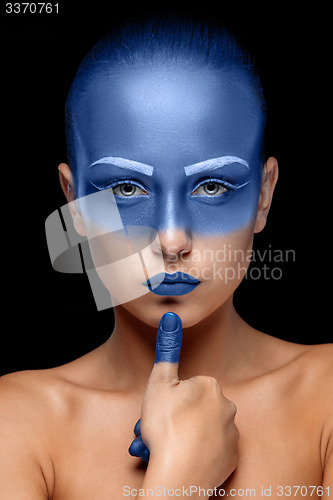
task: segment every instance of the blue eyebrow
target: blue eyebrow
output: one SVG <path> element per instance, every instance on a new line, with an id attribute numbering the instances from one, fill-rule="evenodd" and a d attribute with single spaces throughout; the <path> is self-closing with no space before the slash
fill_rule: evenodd
<path id="1" fill-rule="evenodd" d="M 120 168 L 123 168 L 129 170 L 138 172 L 148 176 L 152 176 L 154 169 L 152 166 L 139 162 L 133 160 L 125 159 L 120 157 L 116 157 L 108 156 L 109 157 L 104 157 L 92 163 L 90 167 L 100 164 L 110 164 Z"/>
<path id="2" fill-rule="evenodd" d="M 248 162 L 239 157 L 235 156 L 224 156 L 215 158 L 204 161 L 191 165 L 184 167 L 185 175 L 190 176 L 208 170 L 213 170 L 231 164 L 236 163 L 244 165 L 245 167 L 249 169 L 249 165 Z"/>

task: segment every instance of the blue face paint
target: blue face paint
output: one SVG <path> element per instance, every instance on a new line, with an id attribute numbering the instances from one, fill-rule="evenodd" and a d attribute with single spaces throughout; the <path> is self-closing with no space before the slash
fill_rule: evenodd
<path id="1" fill-rule="evenodd" d="M 75 180 L 76 195 L 79 197 L 109 189 L 113 190 L 122 222 L 125 226 L 143 226 L 162 231 L 172 228 L 210 236 L 230 233 L 248 224 L 255 216 L 260 190 L 262 166 L 261 162 L 262 116 L 251 90 L 240 78 L 229 76 L 221 70 L 210 70 L 197 67 L 183 69 L 178 65 L 143 69 L 126 67 L 116 68 L 112 74 L 97 76 L 75 110 L 78 146 L 78 167 Z"/>

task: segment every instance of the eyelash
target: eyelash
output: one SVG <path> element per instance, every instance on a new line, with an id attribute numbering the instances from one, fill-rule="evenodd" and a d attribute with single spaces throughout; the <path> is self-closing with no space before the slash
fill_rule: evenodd
<path id="1" fill-rule="evenodd" d="M 143 190 L 149 193 L 150 192 L 139 183 L 130 179 L 125 178 L 121 179 L 118 178 L 117 180 L 111 180 L 104 184 L 98 185 L 94 184 L 91 180 L 90 182 L 94 187 L 100 191 L 102 190 L 115 188 L 124 184 L 129 184 L 138 187 Z M 216 183 L 226 188 L 231 191 L 238 189 L 238 186 L 231 183 L 225 179 L 211 176 L 200 180 L 193 189 L 192 193 L 200 187 L 207 183 L 211 182 L 212 183 Z M 196 196 L 206 196 L 204 195 L 193 195 Z"/>
<path id="2" fill-rule="evenodd" d="M 143 190 L 148 192 L 148 190 L 141 185 L 141 184 L 136 181 L 129 179 L 125 178 L 121 180 L 117 179 L 116 181 L 110 181 L 105 184 L 97 185 L 95 184 L 91 181 L 89 181 L 96 189 L 101 190 L 110 189 L 114 188 L 123 184 L 129 184 L 138 187 Z"/>
<path id="3" fill-rule="evenodd" d="M 234 191 L 238 187 L 225 179 L 223 178 L 214 177 L 210 176 L 212 177 L 207 177 L 199 181 L 196 185 L 192 192 L 196 190 L 203 185 L 210 182 L 212 183 L 216 183 L 228 189 L 229 190 Z"/>

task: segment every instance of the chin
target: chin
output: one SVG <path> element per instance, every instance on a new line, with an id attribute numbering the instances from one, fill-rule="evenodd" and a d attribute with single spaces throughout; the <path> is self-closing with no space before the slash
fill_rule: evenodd
<path id="1" fill-rule="evenodd" d="M 183 328 L 188 328 L 192 327 L 208 318 L 211 314 L 219 308 L 226 302 L 229 302 L 227 297 L 224 301 L 220 295 L 218 302 L 210 297 L 203 298 L 186 296 L 176 297 L 169 296 L 159 297 L 148 295 L 119 306 L 128 313 L 144 323 L 152 327 L 157 328 L 161 318 L 166 312 L 175 312 L 181 319 Z"/>

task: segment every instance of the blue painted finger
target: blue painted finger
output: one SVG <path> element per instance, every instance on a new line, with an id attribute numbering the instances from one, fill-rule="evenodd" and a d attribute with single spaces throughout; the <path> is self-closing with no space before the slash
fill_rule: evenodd
<path id="1" fill-rule="evenodd" d="M 143 461 L 148 462 L 149 458 L 149 451 L 142 439 L 141 435 L 140 435 L 134 440 L 133 440 L 128 450 L 129 454 L 132 456 L 138 457 L 142 459 Z"/>
<path id="2" fill-rule="evenodd" d="M 142 461 L 148 463 L 149 461 L 150 453 L 148 448 L 146 446 L 145 448 L 141 454 L 140 457 Z"/>
<path id="3" fill-rule="evenodd" d="M 134 429 L 134 433 L 137 437 L 138 436 L 141 434 L 141 417 L 136 423 Z"/>
<path id="4" fill-rule="evenodd" d="M 157 334 L 155 358 L 155 363 L 163 362 L 178 363 L 179 361 L 182 339 L 182 326 L 181 321 L 178 315 L 169 311 L 163 315 L 160 322 Z"/>

